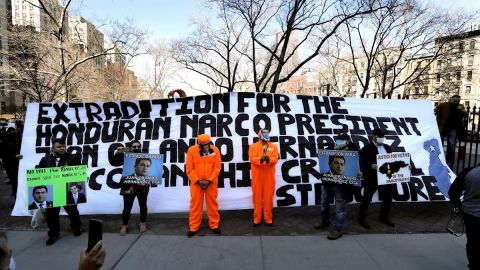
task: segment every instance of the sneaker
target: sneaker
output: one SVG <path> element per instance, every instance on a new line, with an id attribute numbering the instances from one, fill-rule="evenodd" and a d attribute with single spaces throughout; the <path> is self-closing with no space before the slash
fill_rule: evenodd
<path id="1" fill-rule="evenodd" d="M 198 232 L 196 231 L 188 231 L 187 236 L 189 238 L 190 238 L 196 234 Z"/>
<path id="2" fill-rule="evenodd" d="M 140 233 L 142 233 L 148 230 L 147 229 L 147 228 L 145 223 L 139 223 L 139 229 Z"/>
<path id="3" fill-rule="evenodd" d="M 273 221 L 272 223 L 269 223 L 265 222 L 266 225 L 272 227 L 274 227 Z"/>
<path id="4" fill-rule="evenodd" d="M 58 236 L 49 236 L 48 240 L 46 241 L 46 245 L 49 246 L 53 245 L 57 240 L 58 238 Z"/>
<path id="5" fill-rule="evenodd" d="M 343 234 L 342 233 L 335 230 L 334 230 L 330 232 L 329 233 L 327 237 L 327 239 L 332 240 L 336 240 L 341 237 L 342 237 Z"/>
<path id="6" fill-rule="evenodd" d="M 127 233 L 127 226 L 126 225 L 122 225 L 120 232 L 120 233 L 121 236 L 125 236 Z"/>
<path id="7" fill-rule="evenodd" d="M 214 228 L 216 229 L 211 229 L 212 232 L 216 235 L 221 235 L 221 230 L 218 228 Z"/>
<path id="8" fill-rule="evenodd" d="M 321 222 L 316 222 L 318 223 L 315 223 L 313 227 L 316 229 L 321 229 L 329 227 L 330 224 Z"/>
<path id="9" fill-rule="evenodd" d="M 395 224 L 389 219 L 380 219 L 380 222 L 386 225 L 391 227 L 395 227 Z"/>
<path id="10" fill-rule="evenodd" d="M 258 222 L 260 223 L 253 223 L 253 227 L 257 227 L 262 223 Z"/>
<path id="11" fill-rule="evenodd" d="M 371 228 L 367 221 L 362 219 L 359 219 L 358 222 L 360 225 L 366 229 L 370 229 Z"/>

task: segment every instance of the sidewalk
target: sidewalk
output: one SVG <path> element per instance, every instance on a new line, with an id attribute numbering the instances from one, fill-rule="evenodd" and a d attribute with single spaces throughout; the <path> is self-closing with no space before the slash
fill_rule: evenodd
<path id="1" fill-rule="evenodd" d="M 377 234 L 347 235 L 335 241 L 326 240 L 324 233 L 306 236 L 199 236 L 190 239 L 185 236 L 173 236 L 145 234 L 144 235 L 132 234 L 123 237 L 116 234 L 104 234 L 104 244 L 107 254 L 103 269 L 166 269 L 203 269 L 207 270 L 224 269 L 242 269 L 276 270 L 291 269 L 299 270 L 308 269 L 360 269 L 383 269 L 387 270 L 404 269 L 467 269 L 467 262 L 465 252 L 465 237 L 457 238 L 447 234 Z M 87 234 L 77 237 L 64 233 L 57 243 L 49 247 L 45 246 L 45 232 L 19 231 L 7 231 L 18 269 L 32 270 L 53 269 L 77 269 L 80 251 L 87 245 Z"/>
<path id="2" fill-rule="evenodd" d="M 123 237 L 118 235 L 121 222 L 121 215 L 107 215 L 81 216 L 84 231 L 88 230 L 88 220 L 93 217 L 104 221 L 104 244 L 108 253 L 104 269 L 273 269 L 277 270 L 286 269 L 360 269 L 466 269 L 467 261 L 465 253 L 465 236 L 458 238 L 444 233 L 452 205 L 448 202 L 430 202 L 426 203 L 393 203 L 391 219 L 397 224 L 393 229 L 378 222 L 380 204 L 374 202 L 369 209 L 369 219 L 372 229 L 366 230 L 356 222 L 358 215 L 358 204 L 347 204 L 347 217 L 344 236 L 336 241 L 326 240 L 327 230 L 314 230 L 313 225 L 319 218 L 320 206 L 314 206 L 279 208 L 274 208 L 275 228 L 263 225 L 255 228 L 251 226 L 252 210 L 220 211 L 221 219 L 222 237 L 215 236 L 209 231 L 205 216 L 199 234 L 191 239 L 186 238 L 188 219 L 188 213 L 160 214 L 149 214 L 147 219 L 148 231 L 141 235 L 138 234 L 139 214 L 131 216 L 130 234 Z M 36 232 L 30 226 L 31 217 L 12 217 L 10 206 L 14 199 L 10 195 L 10 185 L 5 184 L 5 174 L 0 174 L 0 230 L 7 231 L 9 242 L 14 251 L 18 269 L 77 269 L 80 250 L 86 247 L 88 232 L 74 238 L 69 229 L 69 219 L 65 216 L 61 217 L 61 235 L 59 241 L 50 247 L 45 246 L 47 235 L 45 226 Z"/>

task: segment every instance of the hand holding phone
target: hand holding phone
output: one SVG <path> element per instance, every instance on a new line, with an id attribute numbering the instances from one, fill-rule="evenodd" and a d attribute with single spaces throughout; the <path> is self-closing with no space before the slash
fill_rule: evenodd
<path id="1" fill-rule="evenodd" d="M 79 270 L 96 270 L 101 268 L 104 262 L 106 255 L 105 249 L 104 249 L 102 245 L 102 241 L 99 241 L 91 250 L 91 251 L 87 253 L 86 250 L 83 250 L 80 255 Z"/>
<path id="2" fill-rule="evenodd" d="M 86 252 L 88 253 L 98 242 L 102 240 L 103 230 L 103 222 L 99 220 L 94 219 L 90 219 L 89 223 L 89 227 L 88 244 Z"/>

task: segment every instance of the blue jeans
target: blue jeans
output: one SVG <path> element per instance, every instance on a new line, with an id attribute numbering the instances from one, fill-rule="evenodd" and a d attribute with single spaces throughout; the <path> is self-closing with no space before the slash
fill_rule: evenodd
<path id="1" fill-rule="evenodd" d="M 334 183 L 326 183 L 326 185 L 322 185 L 321 206 L 321 216 L 323 224 L 330 224 L 330 217 L 329 213 L 330 207 L 330 202 L 334 197 L 335 201 L 335 208 L 336 216 L 334 228 L 336 231 L 341 232 L 343 231 L 343 225 L 345 221 L 346 217 L 346 209 L 345 205 L 346 205 L 345 201 L 343 197 L 343 185 Z"/>

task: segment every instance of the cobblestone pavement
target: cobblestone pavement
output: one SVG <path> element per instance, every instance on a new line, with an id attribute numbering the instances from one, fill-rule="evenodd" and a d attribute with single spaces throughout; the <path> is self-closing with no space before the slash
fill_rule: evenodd
<path id="1" fill-rule="evenodd" d="M 449 218 L 449 214 L 452 207 L 449 202 L 443 202 L 409 203 L 401 202 L 392 204 L 391 219 L 397 225 L 393 228 L 382 224 L 378 222 L 380 203 L 373 203 L 369 209 L 369 222 L 372 228 L 368 230 L 360 226 L 357 222 L 359 204 L 347 204 L 347 219 L 345 225 L 345 234 L 385 233 L 428 233 L 445 232 L 445 228 Z M 222 234 L 234 236 L 247 236 L 264 235 L 268 236 L 281 235 L 303 235 L 326 234 L 326 230 L 315 230 L 312 225 L 319 220 L 320 206 L 314 206 L 299 207 L 275 208 L 273 212 L 274 218 L 274 227 L 263 225 L 253 228 L 252 223 L 253 210 L 220 211 Z M 149 214 L 147 218 L 148 229 L 147 234 L 164 235 L 183 235 L 187 233 L 188 213 L 169 213 L 167 214 Z M 14 197 L 11 197 L 10 185 L 6 183 L 6 176 L 4 172 L 0 174 L 0 230 L 33 230 L 30 226 L 31 217 L 14 217 L 10 215 Z M 119 231 L 121 223 L 121 214 L 116 215 L 109 215 L 81 216 L 84 230 L 87 230 L 88 219 L 93 218 L 104 220 L 104 231 L 114 233 Z M 132 215 L 130 222 L 130 232 L 138 233 L 139 215 Z M 199 235 L 208 235 L 212 234 L 208 228 L 208 223 L 205 215 Z M 61 230 L 69 230 L 69 220 L 67 216 L 61 216 Z M 335 207 L 330 207 L 333 212 Z M 47 228 L 40 228 L 41 231 Z M 334 217 L 332 212 L 332 221 Z"/>

